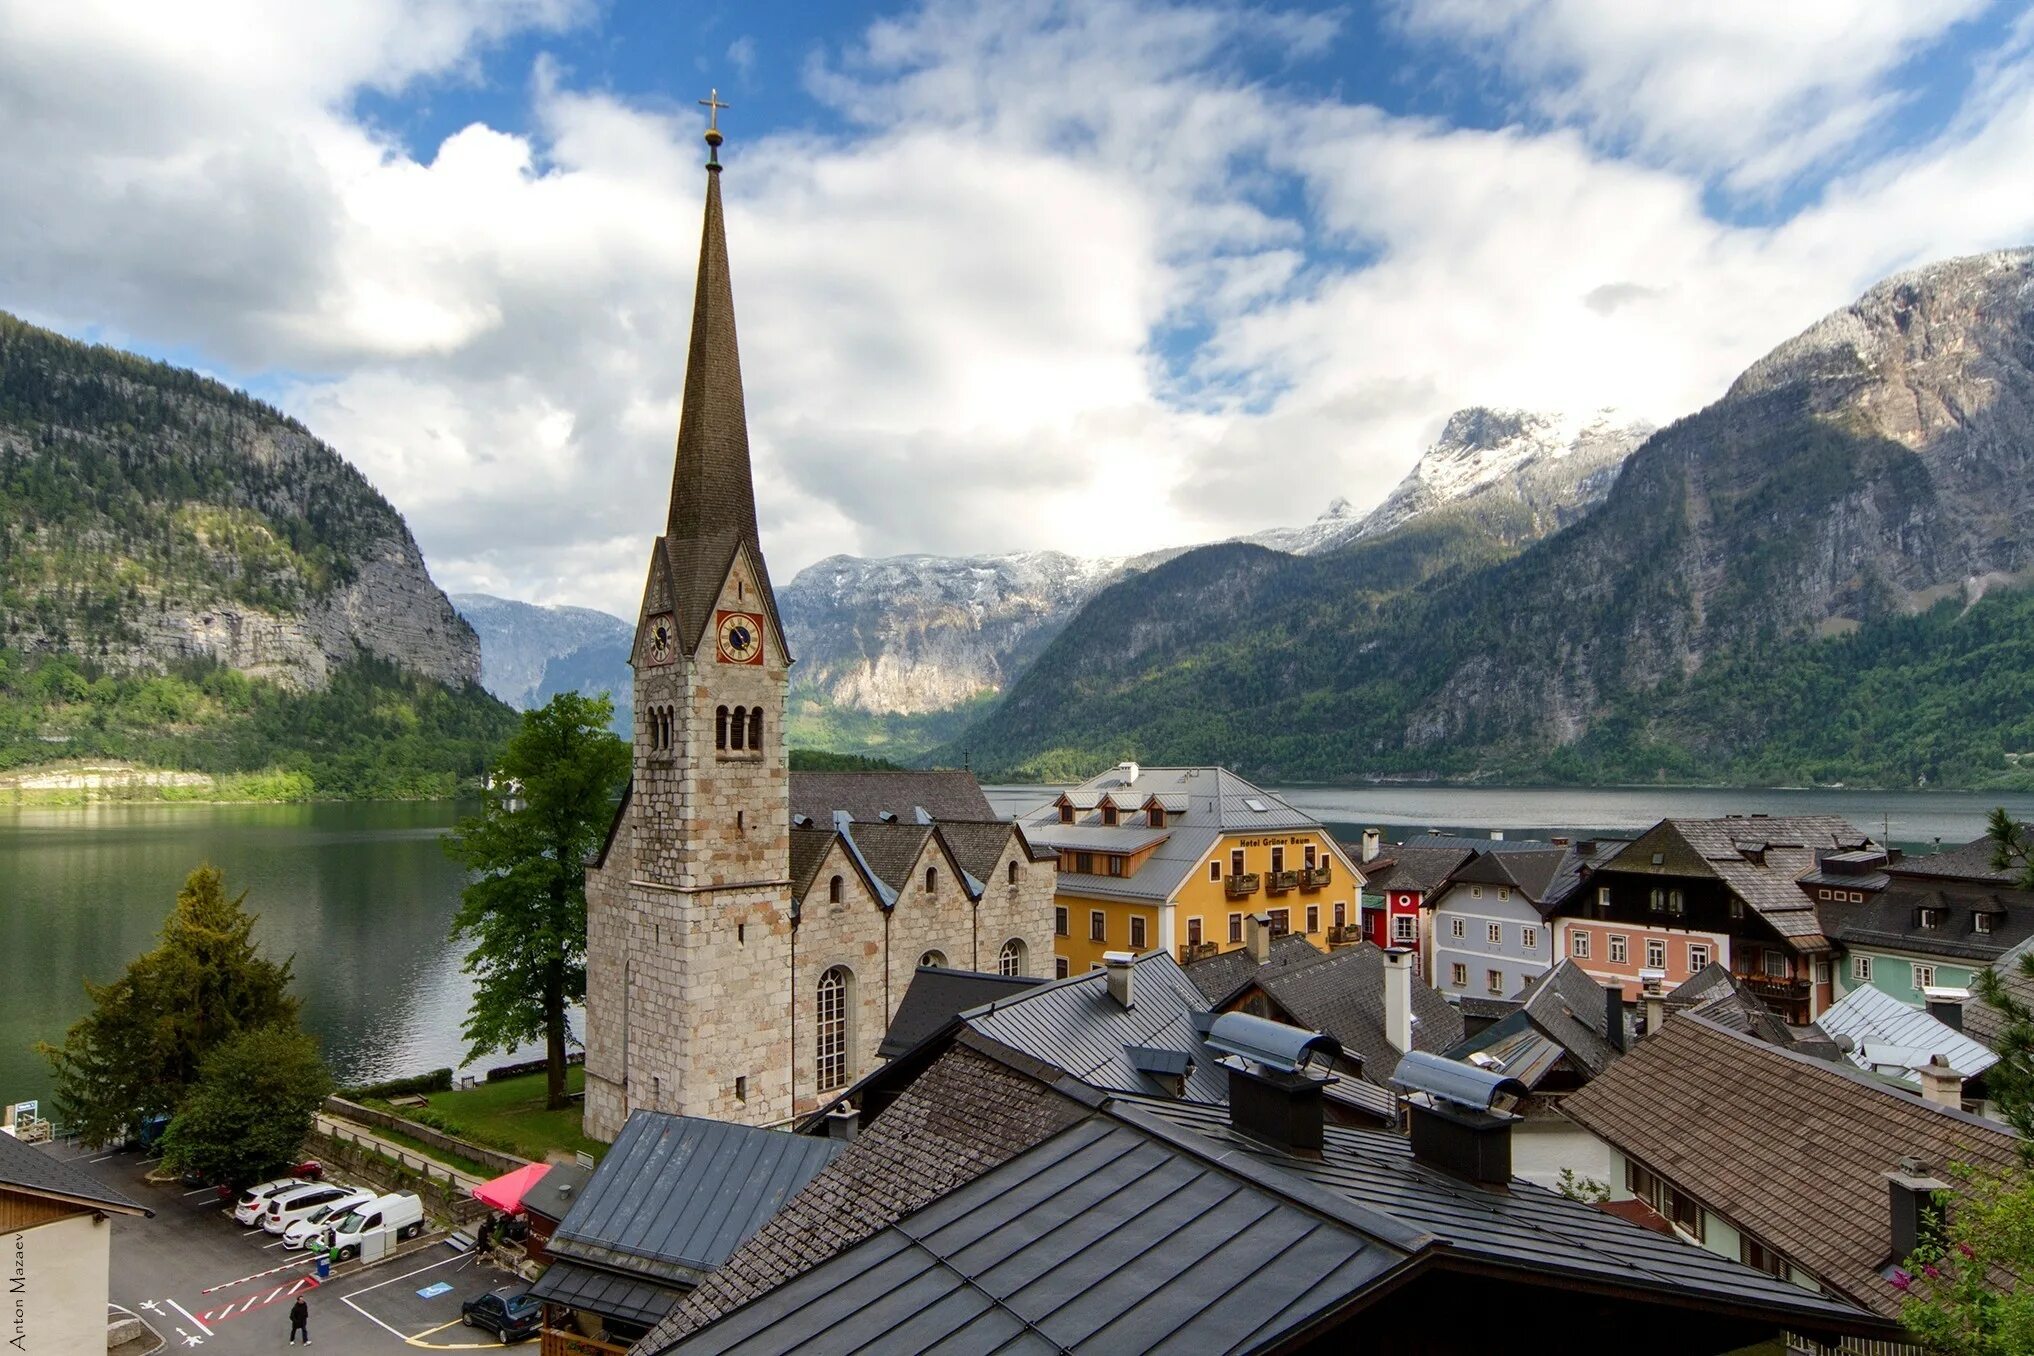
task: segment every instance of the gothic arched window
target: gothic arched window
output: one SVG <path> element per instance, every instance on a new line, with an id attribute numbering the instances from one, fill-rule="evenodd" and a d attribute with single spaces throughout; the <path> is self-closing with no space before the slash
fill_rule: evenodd
<path id="1" fill-rule="evenodd" d="M 942 968 L 947 965 L 947 959 L 942 951 L 935 949 L 923 952 L 918 961 L 918 967 L 937 967 Z"/>
<path id="2" fill-rule="evenodd" d="M 729 709 L 724 705 L 717 708 L 716 717 L 716 748 L 720 750 L 728 749 L 729 729 Z"/>
<path id="3" fill-rule="evenodd" d="M 924 882 L 926 893 L 933 893 L 937 887 L 937 868 L 929 867 L 925 871 Z"/>
<path id="4" fill-rule="evenodd" d="M 1007 875 L 1008 883 L 1014 885 L 1018 883 L 1020 878 L 1020 870 L 1017 862 L 1013 860 L 1007 865 Z"/>
<path id="5" fill-rule="evenodd" d="M 1012 938 L 1003 944 L 998 957 L 998 974 L 1005 976 L 1021 976 L 1024 972 L 1024 966 L 1026 947 L 1022 939 Z"/>
<path id="6" fill-rule="evenodd" d="M 760 751 L 763 747 L 763 711 L 758 706 L 750 711 L 748 730 L 748 746 L 751 750 Z"/>
<path id="7" fill-rule="evenodd" d="M 747 726 L 747 711 L 745 707 L 738 706 L 733 709 L 731 716 L 731 748 L 739 752 L 745 748 L 745 737 Z"/>
<path id="8" fill-rule="evenodd" d="M 849 1047 L 852 974 L 844 967 L 833 967 L 822 975 L 817 986 L 816 1047 L 817 1089 L 821 1094 L 843 1086 L 850 1082 Z"/>
<path id="9" fill-rule="evenodd" d="M 829 902 L 836 903 L 842 902 L 844 897 L 844 877 L 837 874 L 831 877 L 829 884 Z"/>

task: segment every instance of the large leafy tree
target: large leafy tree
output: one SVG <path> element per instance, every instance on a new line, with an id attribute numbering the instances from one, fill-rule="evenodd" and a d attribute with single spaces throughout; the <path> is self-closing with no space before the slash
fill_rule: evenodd
<path id="1" fill-rule="evenodd" d="M 289 994 L 291 962 L 274 962 L 260 955 L 252 936 L 257 916 L 245 911 L 245 894 L 228 896 L 222 872 L 207 864 L 190 873 L 154 949 L 130 963 L 122 977 L 104 986 L 86 983 L 93 1009 L 70 1028 L 62 1045 L 41 1047 L 54 1071 L 54 1100 L 61 1118 L 88 1144 L 107 1144 L 146 1117 L 174 1113 L 211 1050 L 244 1030 L 296 1024 L 299 1002 Z"/>
<path id="2" fill-rule="evenodd" d="M 543 1037 L 548 1074 L 547 1103 L 555 1109 L 567 1105 L 565 1082 L 567 1007 L 584 999 L 586 932 L 584 861 L 599 847 L 613 815 L 614 798 L 629 768 L 630 750 L 608 730 L 611 702 L 568 692 L 523 715 L 521 727 L 503 751 L 482 814 L 462 820 L 448 841 L 448 851 L 476 874 L 463 893 L 452 936 L 472 943 L 464 968 L 476 979 L 473 1003 L 464 1027 L 471 1060 Z"/>
<path id="3" fill-rule="evenodd" d="M 205 1180 L 245 1185 L 292 1161 L 313 1126 L 314 1113 L 333 1087 L 314 1038 L 285 1025 L 243 1031 L 225 1040 L 204 1058 L 198 1077 L 162 1136 L 164 1165 L 172 1171 L 199 1175 Z"/>

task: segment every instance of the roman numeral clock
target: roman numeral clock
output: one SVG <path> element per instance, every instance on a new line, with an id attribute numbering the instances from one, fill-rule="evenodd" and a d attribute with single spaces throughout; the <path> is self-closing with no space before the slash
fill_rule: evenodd
<path id="1" fill-rule="evenodd" d="M 719 611 L 716 616 L 717 658 L 722 663 L 741 665 L 759 665 L 763 662 L 762 618 L 754 614 L 732 611 Z"/>

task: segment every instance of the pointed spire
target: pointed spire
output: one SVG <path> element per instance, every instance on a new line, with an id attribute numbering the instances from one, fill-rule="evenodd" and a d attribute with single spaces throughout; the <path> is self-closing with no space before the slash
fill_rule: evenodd
<path id="1" fill-rule="evenodd" d="M 702 240 L 667 533 L 675 541 L 696 541 L 732 531 L 755 542 L 756 522 L 743 392 L 722 209 L 719 165 L 709 167 Z"/>

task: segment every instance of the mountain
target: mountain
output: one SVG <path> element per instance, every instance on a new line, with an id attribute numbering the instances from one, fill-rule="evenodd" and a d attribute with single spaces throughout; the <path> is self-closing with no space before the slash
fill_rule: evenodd
<path id="1" fill-rule="evenodd" d="M 779 595 L 788 634 L 798 658 L 794 733 L 807 742 L 871 740 L 906 755 L 961 726 L 950 716 L 992 698 L 1011 684 L 1093 596 L 1109 585 L 1172 560 L 1188 547 L 1130 557 L 1087 558 L 1055 552 L 959 557 L 827 558 L 799 573 Z M 1603 497 L 1622 460 L 1651 429 L 1604 412 L 1581 421 L 1524 411 L 1475 408 L 1460 411 L 1385 502 L 1366 515 L 1340 497 L 1312 524 L 1269 529 L 1234 540 L 1287 554 L 1321 556 L 1414 520 L 1475 501 L 1459 530 L 1484 530 L 1511 544 L 1572 522 Z"/>
<path id="2" fill-rule="evenodd" d="M 453 604 L 479 637 L 482 659 L 480 683 L 496 696 L 518 710 L 541 705 L 559 691 L 607 692 L 624 715 L 629 710 L 631 686 L 627 659 L 634 628 L 618 617 L 591 608 L 533 604 L 476 593 L 452 594 Z"/>
<path id="3" fill-rule="evenodd" d="M 450 789 L 443 776 L 475 775 L 505 713 L 479 690 L 480 642 L 432 580 L 402 516 L 334 451 L 281 412 L 189 371 L 63 338 L 0 313 L 0 768 L 76 756 L 133 757 L 218 772 L 324 768 L 324 789 Z"/>
<path id="4" fill-rule="evenodd" d="M 1648 437 L 1592 513 L 1522 550 L 1479 562 L 1439 538 L 1473 498 L 1413 517 L 1344 551 L 1298 560 L 1231 546 L 1195 551 L 1100 593 L 985 719 L 960 738 L 981 768 L 1064 776 L 1125 755 L 1156 762 L 1218 760 L 1267 776 L 1347 779 L 1373 775 L 1979 782 L 2010 776 L 2034 742 L 2034 683 L 2021 661 L 2034 651 L 2019 623 L 2034 612 L 2011 586 L 2026 578 L 2034 539 L 2034 250 L 1952 260 L 1886 281 L 1755 364 L 1715 404 Z"/>

